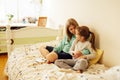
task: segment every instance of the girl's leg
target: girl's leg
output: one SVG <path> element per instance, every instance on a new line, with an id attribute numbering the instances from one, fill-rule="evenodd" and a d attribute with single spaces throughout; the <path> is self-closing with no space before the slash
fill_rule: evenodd
<path id="1" fill-rule="evenodd" d="M 62 51 L 59 53 L 58 54 L 58 59 L 72 59 L 72 56 L 68 53 L 66 53 Z"/>
<path id="2" fill-rule="evenodd" d="M 47 62 L 49 63 L 53 62 L 58 59 L 58 56 L 56 52 L 53 51 L 47 55 L 46 56 Z"/>
<path id="3" fill-rule="evenodd" d="M 49 53 L 50 52 L 53 50 L 53 47 L 49 46 L 41 46 L 39 50 L 42 55 L 42 56 L 46 58 L 46 57 Z"/>
<path id="4" fill-rule="evenodd" d="M 73 65 L 74 66 L 76 62 L 72 59 L 59 59 L 55 61 L 55 65 L 56 65 L 61 68 L 69 69 L 73 69 Z"/>
<path id="5" fill-rule="evenodd" d="M 53 62 L 58 59 L 72 59 L 72 56 L 68 53 L 66 53 L 62 51 L 59 53 L 57 53 L 53 51 L 47 55 L 46 58 L 48 62 L 49 63 Z"/>
<path id="6" fill-rule="evenodd" d="M 86 70 L 88 66 L 88 62 L 87 59 L 81 59 L 77 60 L 77 61 L 74 66 L 73 69 L 76 70 L 82 70 L 82 71 Z"/>

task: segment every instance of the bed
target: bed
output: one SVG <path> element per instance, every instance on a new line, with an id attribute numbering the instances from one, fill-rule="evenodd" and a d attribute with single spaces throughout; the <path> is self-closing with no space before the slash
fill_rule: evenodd
<path id="1" fill-rule="evenodd" d="M 72 71 L 62 72 L 56 65 L 52 64 L 47 64 L 46 61 L 41 54 L 39 50 L 39 47 L 43 45 L 55 46 L 62 40 L 60 39 L 56 39 L 52 40 L 43 42 L 36 43 L 31 45 L 23 45 L 19 47 L 14 48 L 12 52 L 11 50 L 11 55 L 9 57 L 5 68 L 5 72 L 9 79 L 10 80 L 120 80 L 120 66 L 116 66 L 109 68 L 107 67 L 103 64 L 94 64 L 89 67 L 86 71 L 82 73 L 78 73 L 74 71 Z M 41 34 L 47 33 L 44 31 Z M 60 31 L 62 31 L 61 33 L 62 35 L 63 30 Z M 51 31 L 50 34 L 52 34 Z M 56 34 L 59 35 L 59 33 Z M 48 33 L 49 35 L 49 32 Z"/>
<path id="2" fill-rule="evenodd" d="M 41 27 L 35 26 L 31 27 L 33 26 L 26 26 L 26 27 L 15 30 L 11 30 L 11 29 L 10 25 L 7 25 L 6 28 L 6 33 L 7 45 L 7 49 L 8 55 L 10 55 L 12 51 L 15 47 L 18 47 L 26 45 L 30 45 L 40 42 L 45 42 L 49 41 L 54 40 L 57 38 L 60 39 L 58 38 L 62 38 L 63 34 L 63 29 L 61 25 L 59 28 L 60 29 L 56 29 Z"/>

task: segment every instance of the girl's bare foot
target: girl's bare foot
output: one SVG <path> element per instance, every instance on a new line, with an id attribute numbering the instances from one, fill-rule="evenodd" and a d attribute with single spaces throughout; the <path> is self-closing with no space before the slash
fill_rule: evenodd
<path id="1" fill-rule="evenodd" d="M 69 72 L 67 73 L 74 71 L 71 69 L 66 69 L 62 68 L 58 71 L 63 72 Z"/>
<path id="2" fill-rule="evenodd" d="M 51 64 L 51 62 L 47 60 L 47 63 L 50 64 Z"/>
<path id="3" fill-rule="evenodd" d="M 79 70 L 75 71 L 78 73 L 81 73 L 81 71 Z"/>

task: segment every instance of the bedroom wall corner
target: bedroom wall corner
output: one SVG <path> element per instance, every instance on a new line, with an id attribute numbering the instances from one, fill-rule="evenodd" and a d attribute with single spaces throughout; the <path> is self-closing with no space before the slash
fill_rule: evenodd
<path id="1" fill-rule="evenodd" d="M 94 29 L 96 36 L 96 41 L 97 47 L 103 50 L 104 50 L 104 52 L 103 56 L 101 60 L 101 62 L 108 66 L 120 65 L 120 61 L 118 60 L 120 56 L 120 40 L 119 42 L 120 36 L 119 37 L 120 31 L 120 0 L 68 0 L 44 0 L 46 1 L 45 12 L 44 10 L 43 15 L 44 13 L 48 16 L 51 21 L 52 26 L 56 26 L 60 24 L 65 24 L 66 20 L 71 17 L 76 19 L 79 23 L 81 25 L 85 25 L 89 26 Z"/>

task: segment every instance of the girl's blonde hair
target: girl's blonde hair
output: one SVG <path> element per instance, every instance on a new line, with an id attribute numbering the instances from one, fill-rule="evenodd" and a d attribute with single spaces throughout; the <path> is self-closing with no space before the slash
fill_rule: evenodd
<path id="1" fill-rule="evenodd" d="M 72 24 L 75 28 L 79 26 L 76 20 L 72 18 L 71 18 L 67 20 L 66 27 L 66 33 L 68 37 L 68 40 L 69 42 L 74 34 L 72 34 L 69 30 L 69 28 Z"/>
<path id="2" fill-rule="evenodd" d="M 93 32 L 91 32 L 87 26 L 79 26 L 81 27 L 77 27 L 76 30 L 78 31 L 79 35 L 84 37 L 86 41 L 90 36 L 91 33 L 91 35 L 90 42 L 93 49 L 95 50 L 95 36 Z"/>

